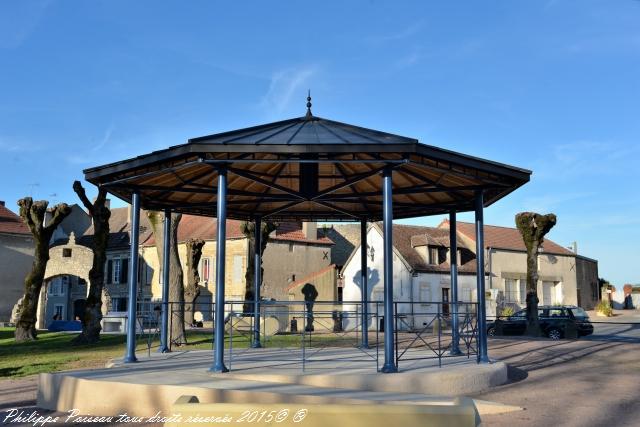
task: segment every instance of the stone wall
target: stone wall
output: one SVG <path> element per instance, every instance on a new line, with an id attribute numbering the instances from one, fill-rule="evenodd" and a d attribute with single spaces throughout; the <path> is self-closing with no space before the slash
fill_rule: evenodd
<path id="1" fill-rule="evenodd" d="M 22 235 L 0 234 L 0 322 L 6 322 L 10 321 L 12 309 L 24 293 L 24 280 L 32 265 L 34 248 L 33 240 L 30 235 Z"/>
<path id="2" fill-rule="evenodd" d="M 93 251 L 88 247 L 76 244 L 74 234 L 72 233 L 67 244 L 52 247 L 49 251 L 50 257 L 45 274 L 45 281 L 57 276 L 64 275 L 73 275 L 85 280 L 88 284 L 89 280 L 89 272 L 92 266 L 93 260 Z"/>

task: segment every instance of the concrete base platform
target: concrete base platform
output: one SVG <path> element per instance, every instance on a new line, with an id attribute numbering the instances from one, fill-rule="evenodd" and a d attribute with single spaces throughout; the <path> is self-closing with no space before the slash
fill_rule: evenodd
<path id="1" fill-rule="evenodd" d="M 507 367 L 501 362 L 479 365 L 472 359 L 461 357 L 445 359 L 442 368 L 438 367 L 437 360 L 419 360 L 400 363 L 400 372 L 393 374 L 376 373 L 375 359 L 357 349 L 330 348 L 308 354 L 303 373 L 300 355 L 297 350 L 283 349 L 254 349 L 242 351 L 231 360 L 231 373 L 215 374 L 208 372 L 212 362 L 212 351 L 178 352 L 141 357 L 137 363 L 127 364 L 116 361 L 106 369 L 40 374 L 38 392 L 38 406 L 47 409 L 65 411 L 74 408 L 84 414 L 111 415 L 125 412 L 134 416 L 149 417 L 158 412 L 169 413 L 177 399 L 185 395 L 195 396 L 204 403 L 281 404 L 291 403 L 310 404 L 403 404 L 420 405 L 451 401 L 450 397 L 476 393 L 507 382 Z"/>

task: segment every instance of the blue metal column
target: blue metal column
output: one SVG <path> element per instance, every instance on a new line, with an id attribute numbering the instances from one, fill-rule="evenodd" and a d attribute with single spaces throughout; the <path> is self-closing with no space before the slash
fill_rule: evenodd
<path id="1" fill-rule="evenodd" d="M 452 310 L 452 342 L 450 354 L 453 355 L 461 355 L 462 353 L 459 348 L 459 332 L 458 281 L 457 233 L 456 212 L 453 208 L 450 212 L 449 226 L 450 224 L 450 277 L 452 301 L 453 301 Z"/>
<path id="2" fill-rule="evenodd" d="M 215 306 L 215 323 L 214 362 L 210 369 L 211 372 L 228 372 L 228 368 L 224 364 L 225 306 L 225 270 L 226 228 L 226 214 L 227 170 L 223 167 L 219 168 L 217 199 L 217 225 L 216 248 L 216 283 Z"/>
<path id="3" fill-rule="evenodd" d="M 366 219 L 362 219 L 361 222 L 361 327 L 362 333 L 361 348 L 365 349 L 369 349 L 368 336 L 368 330 L 369 326 L 368 315 L 368 276 L 367 253 L 367 223 Z"/>
<path id="4" fill-rule="evenodd" d="M 484 208 L 483 191 L 478 189 L 475 194 L 475 221 L 476 243 L 477 279 L 477 296 L 478 308 L 477 312 L 478 342 L 478 363 L 489 363 L 487 348 L 486 309 L 485 286 L 484 235 L 484 225 L 483 212 Z"/>
<path id="5" fill-rule="evenodd" d="M 393 216 L 392 201 L 392 168 L 386 168 L 383 173 L 383 238 L 384 292 L 384 364 L 380 371 L 384 373 L 390 373 L 397 372 L 397 366 L 395 365 L 394 346 L 394 335 L 395 337 L 394 324 L 393 283 L 393 250 L 392 227 Z"/>
<path id="6" fill-rule="evenodd" d="M 129 292 L 128 297 L 127 339 L 126 347 L 126 353 L 124 359 L 124 363 L 132 363 L 138 361 L 135 354 L 136 342 L 137 310 L 137 286 L 139 233 L 140 201 L 140 194 L 135 191 L 132 195 L 131 223 L 130 240 L 130 263 L 128 279 Z"/>
<path id="7" fill-rule="evenodd" d="M 170 261 L 170 242 L 171 212 L 169 209 L 165 209 L 164 213 L 163 230 L 163 256 L 162 277 L 163 281 L 162 286 L 162 309 L 161 326 L 160 347 L 158 351 L 162 353 L 169 352 L 168 339 L 169 314 L 171 309 L 169 305 L 169 301 Z"/>
<path id="8" fill-rule="evenodd" d="M 254 223 L 255 231 L 254 229 L 255 237 L 254 274 L 254 334 L 252 348 L 261 348 L 262 346 L 260 340 L 260 289 L 262 281 L 261 273 L 262 275 L 261 266 L 262 262 L 261 257 L 261 217 L 256 215 Z"/>

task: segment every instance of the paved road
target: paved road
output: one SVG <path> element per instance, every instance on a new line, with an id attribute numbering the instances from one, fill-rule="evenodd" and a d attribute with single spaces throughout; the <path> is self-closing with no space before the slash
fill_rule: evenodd
<path id="1" fill-rule="evenodd" d="M 511 383 L 474 397 L 524 407 L 524 411 L 483 417 L 483 425 L 500 427 L 525 426 L 640 426 L 640 406 L 637 401 L 640 394 L 640 344 L 619 339 L 605 340 L 601 334 L 589 340 L 565 341 L 534 340 L 494 338 L 490 340 L 490 357 L 504 360 L 509 364 Z"/>
<path id="2" fill-rule="evenodd" d="M 603 341 L 626 342 L 640 344 L 640 318 L 637 323 L 623 323 L 619 320 L 605 322 L 599 323 L 596 319 L 592 319 L 594 326 L 594 334 L 583 339 L 598 341 Z"/>

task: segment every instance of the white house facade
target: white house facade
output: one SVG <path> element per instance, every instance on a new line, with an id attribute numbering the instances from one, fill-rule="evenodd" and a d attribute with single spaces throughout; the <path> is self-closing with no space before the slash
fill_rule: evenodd
<path id="1" fill-rule="evenodd" d="M 394 225 L 393 230 L 394 251 L 393 258 L 394 301 L 399 318 L 398 328 L 402 330 L 421 328 L 430 322 L 438 312 L 445 315 L 450 312 L 451 286 L 449 267 L 448 245 L 444 245 L 444 235 L 449 232 L 425 227 Z M 369 227 L 367 234 L 367 252 L 368 274 L 367 292 L 368 308 L 370 315 L 369 329 L 375 329 L 382 318 L 383 284 L 383 244 L 382 231 L 376 223 Z M 349 304 L 361 300 L 361 255 L 362 246 L 358 245 L 344 266 L 341 273 L 343 286 L 343 306 L 346 313 L 344 327 L 348 329 L 356 327 L 360 321 L 356 315 L 360 308 L 359 304 Z M 468 248 L 460 248 L 462 262 L 459 266 L 458 285 L 458 301 L 471 302 L 475 300 L 476 279 L 474 258 L 470 257 Z M 423 237 L 428 230 L 435 234 L 437 238 L 416 239 L 417 236 Z"/>

